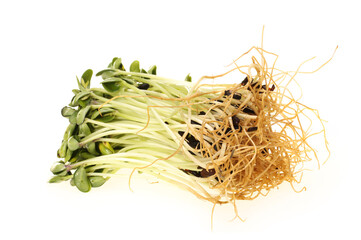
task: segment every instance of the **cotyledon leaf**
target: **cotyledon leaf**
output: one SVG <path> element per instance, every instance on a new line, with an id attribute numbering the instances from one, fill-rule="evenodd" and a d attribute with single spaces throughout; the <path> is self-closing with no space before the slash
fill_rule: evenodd
<path id="1" fill-rule="evenodd" d="M 73 137 L 75 136 L 71 136 L 68 140 L 68 147 L 71 151 L 75 151 L 76 150 L 80 147 L 79 142 Z"/>
<path id="2" fill-rule="evenodd" d="M 96 149 L 96 143 L 94 142 L 88 142 L 90 143 L 86 144 L 86 148 L 88 151 L 90 153 L 94 155 L 98 155 L 99 154 Z"/>
<path id="3" fill-rule="evenodd" d="M 76 124 L 77 122 L 77 115 L 79 111 L 78 110 L 74 112 L 73 113 L 69 118 L 69 122 L 72 124 Z"/>
<path id="4" fill-rule="evenodd" d="M 85 88 L 90 88 L 90 83 L 93 73 L 92 69 L 87 69 L 89 70 L 86 70 L 83 74 L 81 78 L 82 84 Z"/>
<path id="5" fill-rule="evenodd" d="M 76 110 L 72 108 L 66 106 L 62 108 L 61 113 L 63 117 L 70 117 Z"/>
<path id="6" fill-rule="evenodd" d="M 102 142 L 100 143 L 99 144 L 99 148 L 100 152 L 104 155 L 108 155 L 114 153 L 114 150 L 108 142 Z"/>
<path id="7" fill-rule="evenodd" d="M 134 60 L 130 66 L 130 72 L 140 72 L 139 61 L 135 60 L 135 62 Z"/>
<path id="8" fill-rule="evenodd" d="M 157 69 L 156 65 L 153 65 L 148 71 L 149 74 L 156 75 L 156 71 Z"/>
<path id="9" fill-rule="evenodd" d="M 87 99 L 88 96 L 89 98 L 90 92 L 82 91 L 77 94 L 75 96 L 72 102 L 72 105 L 78 105 L 78 102 L 80 99 L 84 101 L 85 100 Z"/>
<path id="10" fill-rule="evenodd" d="M 70 123 L 67 128 L 64 134 L 63 140 L 66 141 L 71 137 L 77 125 L 74 123 Z"/>
<path id="11" fill-rule="evenodd" d="M 85 192 L 89 192 L 91 189 L 91 185 L 86 172 L 85 168 L 83 166 L 79 166 L 81 167 L 78 167 L 74 174 L 74 183 L 75 185 L 80 191 Z"/>
<path id="12" fill-rule="evenodd" d="M 104 115 L 102 114 L 110 113 L 114 111 L 114 109 L 105 107 L 102 107 L 102 108 L 95 110 L 92 114 L 90 118 L 92 119 L 96 119 L 99 115 Z"/>
<path id="13" fill-rule="evenodd" d="M 83 137 L 87 136 L 91 134 L 91 131 L 87 123 L 82 123 L 79 127 L 79 136 Z"/>
<path id="14" fill-rule="evenodd" d="M 107 180 L 103 177 L 99 176 L 91 176 L 90 178 L 89 176 L 89 180 L 90 182 L 92 187 L 99 187 L 103 185 L 106 181 Z"/>
<path id="15" fill-rule="evenodd" d="M 50 169 L 53 174 L 58 174 L 66 169 L 65 166 L 64 162 L 60 161 L 59 161 L 55 163 L 54 163 L 51 168 L 52 169 Z"/>
<path id="16" fill-rule="evenodd" d="M 99 71 L 96 75 L 96 76 L 100 76 L 104 74 L 102 73 L 108 73 L 108 76 L 110 76 L 117 70 L 111 69 L 105 69 L 101 71 Z"/>
<path id="17" fill-rule="evenodd" d="M 86 115 L 90 109 L 92 107 L 89 105 L 87 106 L 84 108 L 83 108 L 80 110 L 79 111 L 76 118 L 76 121 L 78 125 L 81 125 L 84 121 Z"/>

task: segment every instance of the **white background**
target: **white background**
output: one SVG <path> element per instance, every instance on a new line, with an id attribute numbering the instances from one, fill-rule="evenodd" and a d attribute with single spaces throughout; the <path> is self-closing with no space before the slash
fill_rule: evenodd
<path id="1" fill-rule="evenodd" d="M 120 239 L 176 237 L 191 239 L 195 238 L 254 237 L 261 235 L 280 238 L 296 238 L 304 235 L 315 236 L 343 236 L 348 239 L 354 234 L 359 235 L 360 213 L 359 181 L 360 167 L 360 87 L 360 13 L 356 1 L 178 1 L 0 1 L 0 39 L 1 101 L 0 176 L 1 180 L 0 217 L 0 239 Z M 145 68 L 157 63 L 159 75 L 182 80 L 190 72 L 195 79 L 201 76 L 223 73 L 227 64 L 254 45 L 260 46 L 262 25 L 265 25 L 264 48 L 280 55 L 278 67 L 287 70 L 295 70 L 300 63 L 314 55 L 318 58 L 304 66 L 304 70 L 314 70 L 329 58 L 338 44 L 339 48 L 333 60 L 320 71 L 312 75 L 299 75 L 298 79 L 304 91 L 303 103 L 319 109 L 322 117 L 328 121 L 326 125 L 332 155 L 326 165 L 305 174 L 302 184 L 308 188 L 305 192 L 295 193 L 287 183 L 265 197 L 252 201 L 238 202 L 239 215 L 247 221 L 230 221 L 234 216 L 232 206 L 216 207 L 214 215 L 214 230 L 209 229 L 212 204 L 196 199 L 193 195 L 163 183 L 149 184 L 146 180 L 133 178 L 133 193 L 128 189 L 127 178 L 114 180 L 86 194 L 81 193 L 67 184 L 48 184 L 50 165 L 57 160 L 55 156 L 68 121 L 60 116 L 60 109 L 69 102 L 72 96 L 71 89 L 76 88 L 76 77 L 89 67 L 97 71 L 103 69 L 114 56 L 122 57 L 126 65 L 137 58 Z"/>

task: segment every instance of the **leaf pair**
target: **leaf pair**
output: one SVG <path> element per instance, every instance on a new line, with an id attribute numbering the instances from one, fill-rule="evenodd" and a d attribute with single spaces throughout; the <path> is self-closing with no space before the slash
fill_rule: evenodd
<path id="1" fill-rule="evenodd" d="M 87 174 L 86 169 L 82 166 L 80 166 L 75 172 L 71 183 L 73 183 L 80 191 L 84 192 L 88 192 L 90 191 L 92 187 L 99 187 L 103 185 L 106 181 L 106 179 L 100 176 L 94 176 L 88 177 Z"/>

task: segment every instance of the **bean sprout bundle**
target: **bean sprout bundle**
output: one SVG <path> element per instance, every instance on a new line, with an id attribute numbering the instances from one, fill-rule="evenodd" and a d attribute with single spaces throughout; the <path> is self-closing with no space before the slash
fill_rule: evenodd
<path id="1" fill-rule="evenodd" d="M 272 189 L 284 182 L 294 183 L 300 180 L 304 163 L 316 159 L 318 161 L 316 152 L 307 141 L 314 134 L 309 126 L 303 126 L 304 118 L 311 119 L 315 117 L 323 124 L 316 110 L 303 105 L 295 98 L 288 87 L 299 71 L 289 72 L 278 70 L 275 66 L 278 56 L 258 47 L 253 47 L 233 63 L 234 68 L 223 74 L 216 76 L 205 76 L 193 84 L 189 74 L 183 82 L 157 76 L 157 66 L 153 66 L 147 71 L 141 69 L 138 61 L 133 61 L 127 72 L 120 58 L 114 58 L 106 69 L 95 74 L 103 79 L 101 88 L 91 88 L 90 84 L 93 73 L 89 68 L 78 81 L 79 89 L 73 90 L 74 96 L 70 104 L 62 109 L 62 115 L 70 120 L 58 152 L 58 157 L 62 159 L 50 168 L 54 175 L 49 182 L 69 181 L 82 192 L 88 192 L 92 188 L 99 187 L 121 170 L 130 169 L 129 181 L 137 173 L 147 174 L 187 190 L 196 196 L 216 204 L 255 199 L 258 195 L 265 195 Z M 237 71 L 240 77 L 234 84 L 216 83 Z M 252 54 L 249 65 L 237 65 L 238 60 Z M 269 55 L 276 59 L 270 66 L 266 60 Z M 214 79 L 215 83 L 205 83 L 205 79 Z M 321 133 L 326 133 L 323 127 Z"/>

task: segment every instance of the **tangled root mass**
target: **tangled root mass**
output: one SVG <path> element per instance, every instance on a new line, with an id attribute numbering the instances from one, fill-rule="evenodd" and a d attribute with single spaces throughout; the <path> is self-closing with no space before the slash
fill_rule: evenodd
<path id="1" fill-rule="evenodd" d="M 260 62 L 253 56 L 251 65 L 239 66 L 229 72 L 237 70 L 246 75 L 245 79 L 238 84 L 230 85 L 219 91 L 219 96 L 208 101 L 209 105 L 208 109 L 196 109 L 196 101 L 205 101 L 199 97 L 187 100 L 191 114 L 189 114 L 186 142 L 192 147 L 192 154 L 209 160 L 205 169 L 200 167 L 200 171 L 188 171 L 189 174 L 199 177 L 208 179 L 210 188 L 217 191 L 219 195 L 209 200 L 220 203 L 235 200 L 250 200 L 265 194 L 285 181 L 291 183 L 292 187 L 294 182 L 301 180 L 303 164 L 315 158 L 318 162 L 316 151 L 306 142 L 313 134 L 308 131 L 310 126 L 306 128 L 302 125 L 303 118 L 311 119 L 310 112 L 322 123 L 317 111 L 303 105 L 296 100 L 287 86 L 293 81 L 297 71 L 293 73 L 277 70 L 274 66 L 268 67 L 265 57 L 266 51 L 261 48 L 253 47 L 261 56 Z M 206 88 L 212 89 L 212 84 L 202 84 L 202 78 L 195 87 L 195 91 L 202 91 Z M 195 122 L 191 119 L 194 111 L 197 111 L 201 122 Z M 203 78 L 212 78 L 225 77 L 227 73 L 219 76 Z M 256 75 L 251 74 L 252 69 L 256 70 Z M 325 138 L 326 149 L 328 143 Z M 248 70 L 248 72 L 241 71 L 244 69 Z M 277 57 L 274 53 L 268 53 Z M 183 136 L 184 132 L 178 134 Z"/>

